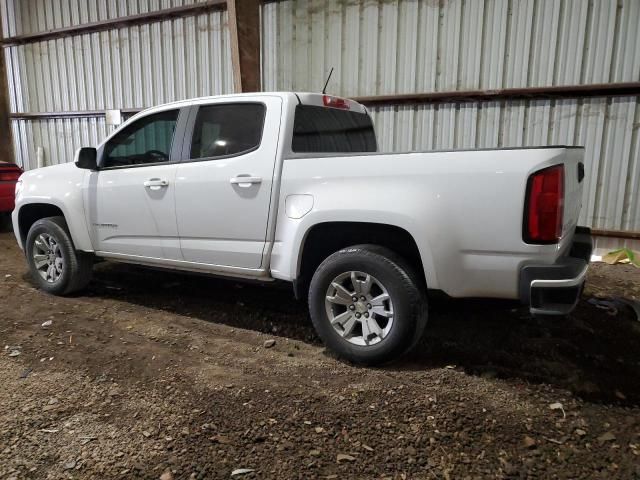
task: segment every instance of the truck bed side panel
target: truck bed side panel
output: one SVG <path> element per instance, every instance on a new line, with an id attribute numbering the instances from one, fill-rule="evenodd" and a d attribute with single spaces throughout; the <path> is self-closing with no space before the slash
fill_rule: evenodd
<path id="1" fill-rule="evenodd" d="M 341 221 L 383 223 L 403 228 L 411 234 L 419 247 L 428 287 L 440 289 L 454 297 L 475 296 L 518 298 L 518 274 L 520 267 L 529 263 L 553 263 L 570 241 L 576 220 L 574 199 L 568 199 L 571 213 L 566 219 L 564 237 L 558 245 L 527 245 L 521 237 L 526 185 L 529 174 L 545 167 L 565 162 L 566 153 L 574 149 L 553 148 L 549 149 L 495 150 L 370 155 L 360 156 L 288 159 L 284 161 L 277 228 L 271 264 L 274 277 L 289 280 L 296 278 L 304 239 L 310 228 L 318 223 Z M 293 194 L 307 194 L 313 196 L 313 209 L 300 219 L 288 218 L 285 207 L 286 198 Z M 576 164 L 583 151 L 577 148 L 571 161 Z"/>

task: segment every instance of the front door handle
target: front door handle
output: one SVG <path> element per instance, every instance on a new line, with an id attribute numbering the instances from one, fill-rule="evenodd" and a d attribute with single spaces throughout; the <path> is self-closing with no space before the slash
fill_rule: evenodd
<path id="1" fill-rule="evenodd" d="M 249 187 L 253 184 L 259 184 L 262 182 L 262 178 L 260 177 L 245 175 L 239 175 L 230 179 L 230 183 L 234 185 L 245 188 Z"/>
<path id="2" fill-rule="evenodd" d="M 145 188 L 149 188 L 151 190 L 159 190 L 160 188 L 167 187 L 170 183 L 166 180 L 156 178 L 152 178 L 144 182 L 143 184 Z"/>

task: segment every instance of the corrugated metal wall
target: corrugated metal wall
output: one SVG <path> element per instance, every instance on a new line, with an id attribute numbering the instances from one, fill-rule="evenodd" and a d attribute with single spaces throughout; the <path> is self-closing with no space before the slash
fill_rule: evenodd
<path id="1" fill-rule="evenodd" d="M 97 117 L 93 118 L 80 118 L 29 120 L 12 120 L 12 132 L 15 149 L 16 161 L 27 170 L 37 168 L 36 151 L 38 147 L 43 147 L 46 163 L 50 165 L 73 161 L 75 151 L 82 146 L 94 146 L 107 136 L 107 128 L 104 117 Z"/>
<path id="2" fill-rule="evenodd" d="M 3 21 L 2 29 L 4 37 L 32 34 L 49 30 L 73 26 L 151 12 L 203 2 L 207 0 L 41 0 L 1 0 L 0 5 Z"/>
<path id="3" fill-rule="evenodd" d="M 586 178 L 581 223 L 598 228 L 620 230 L 640 230 L 640 173 L 638 128 L 640 124 L 640 110 L 637 98 L 620 97 L 611 99 L 599 98 L 576 100 L 541 100 L 501 102 L 482 102 L 377 108 L 372 111 L 382 149 L 395 151 L 562 144 L 586 146 Z"/>
<path id="4" fill-rule="evenodd" d="M 385 94 L 585 84 L 637 81 L 640 77 L 640 0 L 328 0 L 297 0 L 265 4 L 263 11 L 263 84 L 266 90 L 320 91 L 331 67 L 335 68 L 328 91 L 347 96 L 365 96 Z M 393 151 L 558 144 L 585 145 L 588 179 L 581 222 L 604 229 L 640 230 L 640 175 L 639 144 L 640 110 L 637 97 L 614 98 L 450 103 L 374 108 L 373 113 L 382 150 Z"/>
<path id="5" fill-rule="evenodd" d="M 56 112 L 129 108 L 142 108 L 181 99 L 233 92 L 233 83 L 226 11 L 215 11 L 210 13 L 52 40 L 8 47 L 5 51 L 8 65 L 12 112 Z M 27 0 L 16 2 L 3 0 L 4 31 L 11 33 L 30 33 L 90 21 L 100 20 L 192 3 L 193 1 L 135 1 Z M 84 144 L 78 143 L 88 131 L 91 144 L 97 144 L 108 133 L 104 118 L 84 118 L 35 120 L 13 120 L 13 128 L 18 162 L 28 168 L 35 168 L 35 148 L 44 147 L 46 163 L 55 164 L 72 160 L 75 149 Z M 21 7 L 15 16 L 6 16 L 14 4 Z"/>
<path id="6" fill-rule="evenodd" d="M 263 19 L 264 88 L 268 90 L 320 91 L 331 67 L 336 68 L 330 84 L 332 91 L 347 96 L 579 84 L 637 81 L 640 76 L 640 2 L 635 0 L 328 0 L 291 0 L 265 4 Z"/>
<path id="7" fill-rule="evenodd" d="M 289 0 L 264 4 L 262 17 L 263 85 L 265 90 L 320 90 L 331 66 L 336 68 L 328 90 L 347 96 L 637 81 L 640 76 L 640 0 Z M 233 85 L 226 11 L 207 14 L 6 48 L 13 112 L 44 112 L 145 107 L 177 99 L 232 92 Z M 582 221 L 594 227 L 640 231 L 640 170 L 638 128 L 640 121 L 638 97 L 605 98 L 424 104 L 417 106 L 380 107 L 373 109 L 382 148 L 389 151 L 556 144 L 586 145 L 588 181 Z M 190 4 L 197 0 L 0 0 L 4 36 L 18 35 Z M 44 146 L 47 163 L 71 161 L 74 149 L 84 144 L 95 144 L 108 133 L 104 118 L 85 118 L 12 121 L 18 161 L 28 168 L 35 168 L 35 147 Z"/>

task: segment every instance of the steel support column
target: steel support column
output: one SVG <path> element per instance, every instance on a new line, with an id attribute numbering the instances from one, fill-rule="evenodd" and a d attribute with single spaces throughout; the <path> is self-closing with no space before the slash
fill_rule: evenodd
<path id="1" fill-rule="evenodd" d="M 260 71 L 260 0 L 228 0 L 227 4 L 229 19 L 229 29 L 231 40 L 232 59 L 234 82 L 234 88 L 236 92 L 253 92 L 261 90 Z"/>
<path id="2" fill-rule="evenodd" d="M 7 72 L 4 49 L 0 44 L 0 161 L 14 162 L 13 146 L 11 133 L 10 106 L 10 101 Z M 2 19 L 0 15 L 0 29 L 2 24 Z M 2 37 L 2 33 L 0 30 L 0 40 Z"/>

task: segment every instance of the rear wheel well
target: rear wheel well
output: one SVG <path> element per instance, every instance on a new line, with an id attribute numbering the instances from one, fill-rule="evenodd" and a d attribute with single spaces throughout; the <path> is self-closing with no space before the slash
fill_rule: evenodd
<path id="1" fill-rule="evenodd" d="M 20 237 L 24 245 L 29 231 L 32 225 L 38 220 L 43 218 L 59 216 L 64 217 L 64 215 L 61 209 L 51 204 L 41 204 L 31 204 L 25 205 L 20 209 L 18 217 L 18 222 L 20 233 Z"/>
<path id="2" fill-rule="evenodd" d="M 372 244 L 386 247 L 399 255 L 407 262 L 407 266 L 412 270 L 422 287 L 426 288 L 426 282 L 423 265 L 417 245 L 410 233 L 400 227 L 382 224 L 359 222 L 328 222 L 313 226 L 306 236 L 303 245 L 298 275 L 294 283 L 296 298 L 305 300 L 311 280 L 318 266 L 330 255 L 346 247 L 359 244 Z"/>

